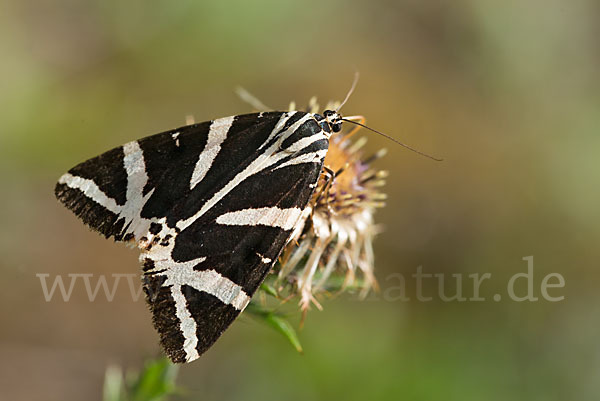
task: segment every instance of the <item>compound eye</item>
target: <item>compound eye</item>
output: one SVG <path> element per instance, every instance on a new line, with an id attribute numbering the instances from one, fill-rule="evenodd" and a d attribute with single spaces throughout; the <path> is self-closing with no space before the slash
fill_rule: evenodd
<path id="1" fill-rule="evenodd" d="M 332 124 L 332 128 L 333 132 L 337 133 L 337 132 L 341 131 L 342 127 L 342 124 L 338 122 L 339 123 Z"/>
<path id="2" fill-rule="evenodd" d="M 334 111 L 330 110 L 326 110 L 323 112 L 323 116 L 326 118 L 328 118 L 334 115 Z"/>

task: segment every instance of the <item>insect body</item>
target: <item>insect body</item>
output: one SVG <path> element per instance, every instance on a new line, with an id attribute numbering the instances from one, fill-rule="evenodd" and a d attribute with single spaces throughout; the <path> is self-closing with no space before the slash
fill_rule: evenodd
<path id="1" fill-rule="evenodd" d="M 183 127 L 127 143 L 77 165 L 59 179 L 55 191 L 56 197 L 93 229 L 118 241 L 134 241 L 141 250 L 144 291 L 164 350 L 173 362 L 191 362 L 210 347 L 246 306 L 289 240 L 294 229 L 306 214 L 307 206 L 321 173 L 331 134 L 340 130 L 342 118 L 337 112 L 329 111 L 320 114 L 291 111 L 287 112 L 268 112 L 234 116 Z"/>

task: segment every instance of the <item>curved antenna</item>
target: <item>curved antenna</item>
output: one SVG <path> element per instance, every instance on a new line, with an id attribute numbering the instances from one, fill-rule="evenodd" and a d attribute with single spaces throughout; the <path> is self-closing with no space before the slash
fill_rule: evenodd
<path id="1" fill-rule="evenodd" d="M 359 73 L 357 70 L 355 73 L 353 82 L 351 87 L 342 103 L 335 109 L 336 114 L 348 100 L 351 95 L 353 92 L 357 84 L 359 77 Z"/>
<path id="2" fill-rule="evenodd" d="M 351 123 L 359 126 L 369 130 L 378 134 L 404 147 L 416 153 L 436 161 L 443 161 L 443 160 L 417 150 L 397 140 L 392 137 L 358 122 L 357 122 L 343 118 L 342 117 L 342 121 Z"/>

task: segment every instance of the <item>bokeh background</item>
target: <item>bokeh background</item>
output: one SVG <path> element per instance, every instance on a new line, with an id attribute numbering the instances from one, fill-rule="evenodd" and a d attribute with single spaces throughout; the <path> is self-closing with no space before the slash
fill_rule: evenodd
<path id="1" fill-rule="evenodd" d="M 600 228 L 600 3 L 593 1 L 484 1 L 205 1 L 8 1 L 0 5 L 0 175 L 1 181 L 0 214 L 0 400 L 100 400 L 104 371 L 109 363 L 135 369 L 160 353 L 145 302 L 132 302 L 124 285 L 111 303 L 102 298 L 91 303 L 81 285 L 76 287 L 69 303 L 57 298 L 45 303 L 37 274 L 138 273 L 137 252 L 107 241 L 88 230 L 53 198 L 54 181 L 74 164 L 127 141 L 182 125 L 187 114 L 199 121 L 252 111 L 232 91 L 240 84 L 273 108 L 285 108 L 291 99 L 302 104 L 315 94 L 321 101 L 343 98 L 357 69 L 362 78 L 344 113 L 366 115 L 370 125 L 420 149 L 446 159 L 439 164 L 367 133 L 369 152 L 386 146 L 391 151 L 376 166 L 390 171 L 387 206 L 376 215 L 386 229 L 376 240 L 376 270 L 383 292 L 362 302 L 349 295 L 323 301 L 324 311 L 311 310 L 300 336 L 306 354 L 298 355 L 280 335 L 249 318 L 240 318 L 202 359 L 181 369 L 177 383 L 186 389 L 180 400 L 365 400 L 597 400 L 600 393 L 600 299 L 598 295 Z M 493 278 L 481 287 L 485 302 L 416 302 L 412 280 L 407 281 L 408 303 L 386 298 L 396 272 L 409 277 L 420 266 L 428 273 L 460 274 L 491 273 Z M 536 296 L 546 273 L 562 273 L 567 285 L 550 293 L 565 296 L 562 302 L 494 302 L 491 295 L 504 292 L 509 277 L 527 269 L 523 257 L 534 255 Z M 438 285 L 432 281 L 424 288 L 431 296 Z"/>

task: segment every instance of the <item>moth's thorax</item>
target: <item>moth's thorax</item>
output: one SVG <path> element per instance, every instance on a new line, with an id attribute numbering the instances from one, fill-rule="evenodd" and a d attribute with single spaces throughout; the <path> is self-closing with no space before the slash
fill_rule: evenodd
<path id="1" fill-rule="evenodd" d="M 312 114 L 312 115 L 314 119 L 318 124 L 322 131 L 321 132 L 325 137 L 328 141 L 332 134 L 333 133 L 330 125 L 325 119 L 322 115 L 316 113 Z"/>

